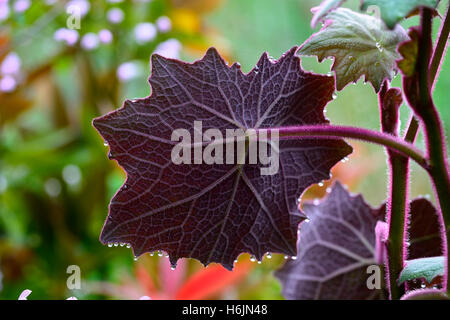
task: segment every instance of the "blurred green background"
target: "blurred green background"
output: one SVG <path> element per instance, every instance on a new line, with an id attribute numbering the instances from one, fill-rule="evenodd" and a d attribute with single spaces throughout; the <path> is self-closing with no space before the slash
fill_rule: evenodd
<path id="1" fill-rule="evenodd" d="M 249 262 L 249 255 L 242 255 L 236 271 L 231 273 L 216 265 L 205 268 L 195 261 L 184 261 L 175 271 L 171 271 L 165 257 L 145 256 L 134 262 L 131 250 L 124 247 L 110 248 L 101 245 L 98 239 L 107 211 L 108 202 L 124 180 L 124 174 L 114 161 L 107 160 L 107 148 L 90 123 L 94 117 L 120 107 L 124 100 L 149 95 L 149 56 L 155 52 L 189 61 L 199 59 L 209 46 L 216 46 L 228 62 L 240 61 L 244 71 L 249 71 L 264 51 L 275 57 L 305 41 L 315 31 L 310 28 L 311 8 L 320 4 L 319 0 L 146 0 L 40 1 L 9 0 L 0 2 L 0 65 L 5 66 L 0 79 L 0 299 L 16 299 L 24 289 L 33 290 L 30 299 L 64 299 L 72 295 L 82 299 L 135 299 L 146 294 L 154 299 L 211 298 L 244 299 L 281 299 L 280 288 L 272 273 L 284 260 L 279 254 L 258 264 Z M 333 171 L 333 179 L 340 179 L 353 192 L 360 192 L 373 205 L 379 206 L 386 197 L 386 167 L 384 150 L 377 146 L 351 142 L 355 149 L 348 162 L 338 164 Z M 379 129 L 377 98 L 371 86 L 360 82 L 344 89 L 327 108 L 327 117 L 334 123 Z M 450 76 L 449 59 L 444 62 L 434 96 L 448 134 L 450 119 L 450 110 L 446 105 Z M 424 195 L 433 199 L 427 175 L 413 163 L 410 196 Z M 82 282 L 81 289 L 69 290 L 66 284 L 68 265 L 80 266 Z M 81 8 L 80 28 L 74 32 L 66 29 L 66 21 L 71 16 L 65 12 L 72 4 Z M 319 64 L 315 58 L 302 58 L 302 64 L 305 69 L 320 73 L 329 73 L 331 64 L 329 60 Z M 304 195 L 304 199 L 322 197 L 331 180 L 322 187 L 314 186 Z M 407 126 L 410 113 L 405 104 L 402 109 L 402 127 Z M 418 17 L 402 22 L 405 27 L 418 23 Z M 359 1 L 351 0 L 347 6 L 358 10 Z M 402 86 L 398 75 L 393 85 Z M 422 146 L 421 136 L 417 145 Z"/>

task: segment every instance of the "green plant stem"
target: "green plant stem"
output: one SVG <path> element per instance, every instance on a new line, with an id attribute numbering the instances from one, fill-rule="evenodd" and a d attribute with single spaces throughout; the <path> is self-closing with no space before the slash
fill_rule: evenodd
<path id="1" fill-rule="evenodd" d="M 430 9 L 422 8 L 422 34 L 419 45 L 418 76 L 418 82 L 419 97 L 415 109 L 422 121 L 424 130 L 427 150 L 430 165 L 428 171 L 432 181 L 438 204 L 445 226 L 445 230 L 450 227 L 450 180 L 447 159 L 446 147 L 443 127 L 438 113 L 434 105 L 431 93 L 429 73 L 429 69 L 431 37 L 431 29 L 432 13 Z M 450 286 L 448 282 L 449 249 L 447 240 L 444 231 L 443 236 L 443 240 L 446 245 L 447 257 L 447 262 L 445 276 L 445 286 L 448 294 L 450 291 Z"/>
<path id="2" fill-rule="evenodd" d="M 389 284 L 390 298 L 397 301 L 404 293 L 404 286 L 399 286 L 397 281 L 404 266 L 404 259 L 405 255 L 404 248 L 405 225 L 407 214 L 407 198 L 409 183 L 408 184 L 409 170 L 409 159 L 392 151 L 388 150 L 388 156 L 390 168 L 390 196 L 388 202 L 388 206 L 387 210 L 389 230 L 387 245 L 388 257 L 388 266 Z"/>
<path id="3" fill-rule="evenodd" d="M 388 217 L 390 218 L 389 225 L 389 239 L 387 247 L 389 259 L 388 264 L 389 284 L 391 299 L 399 299 L 404 292 L 404 286 L 398 288 L 397 281 L 398 277 L 403 267 L 406 256 L 406 250 L 404 246 L 404 242 L 407 237 L 407 219 L 408 215 L 407 210 L 407 204 L 409 168 L 409 159 L 405 157 L 393 153 L 388 150 L 388 154 L 390 166 L 391 181 L 390 188 L 389 210 Z M 449 32 L 450 34 L 450 15 L 448 6 L 446 16 L 441 28 L 430 65 L 429 72 L 430 76 L 431 86 L 434 86 L 442 59 L 447 47 Z M 406 142 L 414 143 L 419 129 L 419 122 L 413 114 L 404 138 Z"/>
<path id="4" fill-rule="evenodd" d="M 439 67 L 442 62 L 442 60 L 448 44 L 448 39 L 450 32 L 450 4 L 447 8 L 446 16 L 440 30 L 431 62 L 429 71 L 430 75 L 431 86 L 434 87 L 438 75 Z M 405 135 L 405 141 L 413 143 L 415 141 L 419 127 L 419 122 L 414 115 L 411 118 L 407 131 Z"/>
<path id="5" fill-rule="evenodd" d="M 431 60 L 429 71 L 431 76 L 431 86 L 433 87 L 438 74 L 442 59 L 446 51 L 448 43 L 448 39 L 450 32 L 450 4 L 447 8 L 446 15 L 442 24 L 439 34 L 438 39 L 436 43 L 432 59 Z"/>
<path id="6" fill-rule="evenodd" d="M 405 292 L 405 284 L 398 285 L 398 279 L 403 268 L 406 250 L 404 246 L 406 218 L 408 214 L 409 162 L 409 158 L 387 148 L 387 156 L 389 171 L 389 196 L 387 200 L 386 213 L 388 228 L 388 237 L 386 245 L 388 254 L 386 263 L 385 263 L 390 299 L 398 301 Z M 379 105 L 381 121 L 381 132 L 390 134 L 398 138 L 399 115 L 398 110 L 400 106 L 401 102 L 394 99 L 386 99 L 390 92 L 395 92 L 400 93 L 400 89 L 389 89 L 389 83 L 385 81 L 379 95 Z"/>

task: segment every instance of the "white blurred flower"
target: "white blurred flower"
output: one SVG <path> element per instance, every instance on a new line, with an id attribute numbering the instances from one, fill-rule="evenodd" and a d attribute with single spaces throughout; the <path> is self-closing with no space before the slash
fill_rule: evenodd
<path id="1" fill-rule="evenodd" d="M 92 50 L 97 48 L 99 44 L 99 39 L 97 35 L 97 34 L 90 32 L 91 33 L 87 33 L 82 37 L 81 42 L 81 47 L 86 50 Z"/>
<path id="2" fill-rule="evenodd" d="M 44 182 L 44 188 L 47 194 L 51 197 L 57 197 L 61 192 L 61 183 L 55 178 L 51 178 Z"/>
<path id="3" fill-rule="evenodd" d="M 20 13 L 25 11 L 29 8 L 31 4 L 30 0 L 16 0 L 13 7 L 14 11 Z"/>
<path id="4" fill-rule="evenodd" d="M 19 73 L 21 65 L 21 60 L 19 56 L 14 52 L 11 52 L 4 58 L 0 66 L 0 73 L 3 75 L 16 75 Z"/>
<path id="5" fill-rule="evenodd" d="M 79 35 L 77 31 L 72 29 L 61 28 L 54 32 L 54 39 L 57 41 L 62 41 L 66 42 L 67 45 L 71 46 L 75 44 L 78 40 Z"/>
<path id="6" fill-rule="evenodd" d="M 103 29 L 99 31 L 98 36 L 101 43 L 107 44 L 112 42 L 113 36 L 110 30 L 106 29 Z"/>
<path id="7" fill-rule="evenodd" d="M 7 2 L 0 2 L 0 22 L 4 20 L 8 19 L 8 18 L 10 14 L 10 9 Z"/>
<path id="8" fill-rule="evenodd" d="M 140 73 L 139 67 L 136 62 L 131 61 L 123 63 L 118 67 L 117 72 L 117 76 L 120 81 L 125 82 L 137 77 Z"/>
<path id="9" fill-rule="evenodd" d="M 81 171 L 78 166 L 71 164 L 64 167 L 62 172 L 62 176 L 65 182 L 70 185 L 74 185 L 78 184 L 81 180 L 82 178 Z"/>
<path id="10" fill-rule="evenodd" d="M 57 1 L 58 0 L 45 0 L 46 5 L 54 5 Z"/>
<path id="11" fill-rule="evenodd" d="M 0 79 L 0 91 L 3 92 L 13 92 L 17 85 L 17 81 L 11 76 L 7 75 Z"/>
<path id="12" fill-rule="evenodd" d="M 0 194 L 6 191 L 8 187 L 8 181 L 6 177 L 2 175 L 0 175 Z M 1 271 L 0 273 L 0 279 L 1 277 Z"/>
<path id="13" fill-rule="evenodd" d="M 134 31 L 134 35 L 137 42 L 137 43 L 142 44 L 152 41 L 156 36 L 157 34 L 157 30 L 155 26 L 151 23 L 147 22 L 143 23 L 140 23 L 135 26 Z"/>
<path id="14" fill-rule="evenodd" d="M 166 16 L 160 16 L 156 21 L 156 25 L 159 31 L 163 33 L 168 32 L 170 31 L 172 26 L 170 18 L 169 18 Z"/>
<path id="15" fill-rule="evenodd" d="M 155 49 L 154 53 L 158 54 L 167 58 L 170 58 L 175 59 L 179 58 L 179 53 L 182 47 L 181 43 L 176 39 L 169 39 L 159 44 Z"/>
<path id="16" fill-rule="evenodd" d="M 78 11 L 76 12 L 78 13 L 83 17 L 89 12 L 90 8 L 90 2 L 86 0 L 70 0 L 66 5 L 66 11 L 67 13 L 72 14 L 73 12 L 73 8 L 76 7 Z"/>
<path id="17" fill-rule="evenodd" d="M 122 22 L 124 18 L 124 13 L 121 9 L 117 8 L 113 8 L 107 11 L 107 20 L 110 22 L 114 24 L 118 24 Z"/>
<path id="18" fill-rule="evenodd" d="M 120 3 L 124 1 L 122 0 L 107 0 L 107 2 L 112 3 Z"/>

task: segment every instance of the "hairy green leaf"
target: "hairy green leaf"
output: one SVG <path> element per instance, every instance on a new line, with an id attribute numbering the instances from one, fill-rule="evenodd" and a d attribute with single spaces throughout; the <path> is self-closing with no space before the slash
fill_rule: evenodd
<path id="1" fill-rule="evenodd" d="M 423 278 L 429 283 L 438 276 L 444 275 L 444 261 L 445 257 L 441 256 L 437 257 L 433 257 L 423 258 L 406 261 L 406 264 L 400 275 L 398 282 L 401 284 L 406 281 L 410 280 Z"/>
<path id="2" fill-rule="evenodd" d="M 338 90 L 342 90 L 347 84 L 358 81 L 361 77 L 365 75 L 365 82 L 370 82 L 377 93 L 380 89 L 381 85 L 385 79 L 391 80 L 396 72 L 396 60 L 400 58 L 397 49 L 398 44 L 408 39 L 406 32 L 400 25 L 393 30 L 389 30 L 382 24 L 380 20 L 372 16 L 357 13 L 349 9 L 339 8 L 326 15 L 327 23 L 319 32 L 315 34 L 300 47 L 299 54 L 304 55 L 316 55 L 320 62 L 327 58 L 334 57 L 334 62 L 332 69 L 336 74 L 336 84 Z"/>
<path id="3" fill-rule="evenodd" d="M 381 17 L 386 24 L 392 30 L 398 22 L 416 9 L 423 6 L 433 8 L 437 6 L 439 0 L 377 0 L 364 0 L 362 6 L 362 10 L 366 10 L 369 6 L 373 5 L 377 5 L 380 9 Z"/>

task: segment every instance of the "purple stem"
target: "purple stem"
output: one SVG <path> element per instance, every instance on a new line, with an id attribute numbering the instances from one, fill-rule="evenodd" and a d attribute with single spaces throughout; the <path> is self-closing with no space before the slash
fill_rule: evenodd
<path id="1" fill-rule="evenodd" d="M 431 83 L 429 67 L 430 67 L 431 51 L 432 11 L 427 8 L 423 8 L 421 16 L 421 32 L 419 44 L 417 68 L 417 75 L 407 82 L 411 82 L 406 88 L 405 92 L 411 106 L 420 119 L 424 131 L 427 154 L 429 161 L 429 166 L 427 170 L 431 178 L 434 191 L 435 192 L 441 221 L 442 239 L 445 246 L 446 264 L 445 269 L 444 282 L 448 295 L 450 292 L 450 288 L 448 275 L 449 255 L 449 251 L 446 231 L 450 226 L 450 181 L 444 132 L 441 120 L 434 104 L 431 93 Z"/>
<path id="2" fill-rule="evenodd" d="M 411 144 L 391 135 L 371 130 L 347 126 L 327 125 L 307 125 L 303 126 L 294 126 L 268 129 L 269 133 L 272 129 L 278 131 L 280 139 L 306 139 L 310 138 L 323 139 L 336 139 L 345 138 L 354 139 L 381 145 L 410 158 L 415 161 L 426 170 L 428 170 L 428 163 L 420 151 Z"/>

